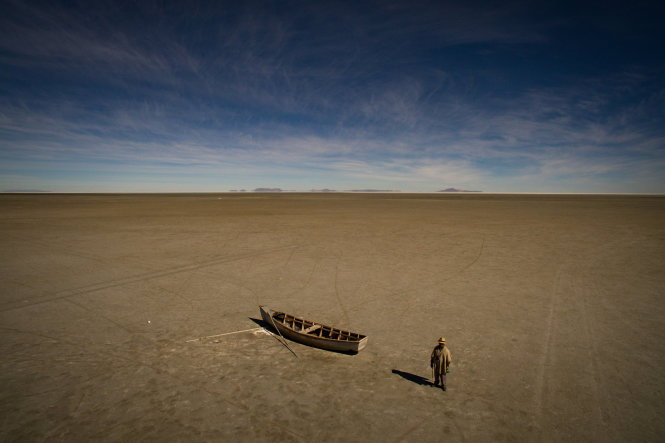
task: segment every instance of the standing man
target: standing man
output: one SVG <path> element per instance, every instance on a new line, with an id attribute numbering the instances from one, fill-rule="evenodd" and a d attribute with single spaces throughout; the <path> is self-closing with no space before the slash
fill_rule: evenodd
<path id="1" fill-rule="evenodd" d="M 452 356 L 450 351 L 446 346 L 446 342 L 444 337 L 440 337 L 438 344 L 432 352 L 430 360 L 430 365 L 433 369 L 434 373 L 434 386 L 440 386 L 445 392 L 446 388 L 446 374 L 450 365 L 452 362 Z"/>

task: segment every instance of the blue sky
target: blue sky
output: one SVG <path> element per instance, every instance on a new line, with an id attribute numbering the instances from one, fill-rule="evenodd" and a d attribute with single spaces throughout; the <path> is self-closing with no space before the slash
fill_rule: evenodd
<path id="1" fill-rule="evenodd" d="M 3 1 L 0 28 L 0 190 L 37 190 L 75 192 L 201 192 L 267 187 L 306 191 L 312 189 L 382 189 L 427 192 L 451 187 L 492 192 L 590 192 L 665 193 L 665 14 L 657 2 L 554 2 L 288 1 L 230 2 L 111 2 Z"/>

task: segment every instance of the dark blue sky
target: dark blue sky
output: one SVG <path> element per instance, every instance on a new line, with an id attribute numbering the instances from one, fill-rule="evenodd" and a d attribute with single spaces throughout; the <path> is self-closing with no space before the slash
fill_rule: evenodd
<path id="1" fill-rule="evenodd" d="M 500 192 L 665 192 L 665 13 L 656 3 L 583 2 L 553 5 L 549 2 L 148 2 L 3 2 L 0 23 L 0 189 L 39 189 L 57 191 L 217 191 L 274 187 L 293 190 L 323 189 L 397 189 L 405 191 L 433 191 L 449 187 Z"/>

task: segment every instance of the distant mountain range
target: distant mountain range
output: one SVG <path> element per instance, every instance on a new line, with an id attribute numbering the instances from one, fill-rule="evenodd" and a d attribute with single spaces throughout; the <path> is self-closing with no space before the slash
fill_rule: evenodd
<path id="1" fill-rule="evenodd" d="M 312 189 L 308 192 L 317 193 L 353 192 L 360 193 L 400 193 L 400 190 L 374 189 L 355 189 L 340 191 L 333 189 L 323 188 L 325 189 Z M 256 188 L 250 191 L 243 189 L 233 189 L 227 192 L 247 192 L 268 193 L 291 192 L 297 192 L 295 191 L 284 190 L 280 188 Z M 50 191 L 35 189 L 10 189 L 6 190 L 0 190 L 0 193 L 47 193 L 52 191 Z M 481 191 L 457 189 L 452 187 L 435 192 L 448 193 L 460 193 L 483 192 Z"/>
<path id="2" fill-rule="evenodd" d="M 308 192 L 320 193 L 343 192 L 373 193 L 401 192 L 398 190 L 393 190 L 371 189 L 355 189 L 344 191 L 339 191 L 332 189 L 313 189 Z M 271 192 L 296 192 L 294 191 L 287 191 L 280 188 L 256 188 L 251 191 L 252 192 L 266 193 Z M 243 189 L 241 190 L 232 190 L 229 192 L 247 192 Z"/>
<path id="3" fill-rule="evenodd" d="M 350 192 L 369 193 L 374 193 L 374 192 L 378 193 L 397 192 L 401 192 L 398 190 L 391 190 L 371 189 L 354 189 L 349 191 Z"/>
<path id="4" fill-rule="evenodd" d="M 46 193 L 51 192 L 46 190 L 32 189 L 9 189 L 7 190 L 0 191 L 0 192 L 5 193 Z"/>
<path id="5" fill-rule="evenodd" d="M 252 191 L 255 192 L 282 192 L 282 189 L 280 188 L 256 188 Z"/>
<path id="6" fill-rule="evenodd" d="M 461 192 L 481 192 L 483 191 L 469 190 L 462 190 L 454 188 L 445 188 L 447 189 L 436 191 L 439 192 L 446 192 L 450 193 Z"/>
<path id="7" fill-rule="evenodd" d="M 325 189 L 312 189 L 308 192 L 319 193 L 350 192 L 363 193 L 397 193 L 401 192 L 400 190 L 378 189 L 355 189 L 340 191 L 333 189 L 323 188 Z M 229 192 L 250 192 L 267 193 L 290 192 L 296 192 L 294 191 L 283 190 L 282 188 L 271 188 L 263 187 L 261 188 L 256 188 L 250 191 L 244 189 L 236 190 L 232 190 Z M 451 187 L 435 192 L 448 193 L 464 193 L 481 192 L 483 191 L 469 190 L 464 190 Z"/>

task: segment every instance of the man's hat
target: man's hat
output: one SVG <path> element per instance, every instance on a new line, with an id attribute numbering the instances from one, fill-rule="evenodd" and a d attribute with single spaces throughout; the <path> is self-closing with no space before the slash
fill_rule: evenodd
<path id="1" fill-rule="evenodd" d="M 444 337 L 442 337 L 437 341 L 440 343 L 445 343 L 446 341 Z"/>

